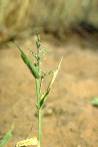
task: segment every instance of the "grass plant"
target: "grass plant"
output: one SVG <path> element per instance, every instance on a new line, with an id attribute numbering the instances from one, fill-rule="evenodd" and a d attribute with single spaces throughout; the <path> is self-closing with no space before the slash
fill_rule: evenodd
<path id="1" fill-rule="evenodd" d="M 61 57 L 60 64 L 59 62 L 57 69 L 53 71 L 48 71 L 50 72 L 46 73 L 42 70 L 42 65 L 41 67 L 42 61 L 42 60 L 44 53 L 44 49 L 42 48 L 39 34 L 37 34 L 36 37 L 36 47 L 37 49 L 34 53 L 32 50 L 32 53 L 34 61 L 32 63 L 32 60 L 25 54 L 23 50 L 19 47 L 18 48 L 20 52 L 21 56 L 22 59 L 29 69 L 35 80 L 36 94 L 36 104 L 35 102 L 36 106 L 38 115 L 37 114 L 38 120 L 38 135 L 35 139 L 34 137 L 32 138 L 21 141 L 16 144 L 16 147 L 21 147 L 31 145 L 37 145 L 37 147 L 41 147 L 42 141 L 42 119 L 43 115 L 42 114 L 44 107 L 45 103 L 50 92 L 52 86 L 55 80 L 59 70 L 61 63 L 62 59 Z M 51 76 L 52 73 L 52 77 L 50 81 L 47 85 L 48 85 L 45 91 L 43 93 L 42 89 L 42 86 L 44 78 L 48 75 L 49 76 Z M 38 141 L 37 139 L 38 137 Z"/>

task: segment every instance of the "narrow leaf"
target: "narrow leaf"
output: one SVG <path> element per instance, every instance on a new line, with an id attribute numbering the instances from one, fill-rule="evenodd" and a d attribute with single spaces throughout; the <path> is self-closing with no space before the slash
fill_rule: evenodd
<path id="1" fill-rule="evenodd" d="M 53 72 L 53 76 L 49 84 L 45 93 L 45 94 L 42 95 L 40 102 L 40 106 L 41 108 L 44 104 L 46 100 L 52 86 L 57 76 L 58 72 L 60 68 L 63 57 L 62 57 L 58 66 L 56 70 Z"/>
<path id="2" fill-rule="evenodd" d="M 12 134 L 13 129 L 10 129 L 4 136 L 2 140 L 0 142 L 0 147 L 5 147 L 5 145 L 9 142 L 13 135 Z"/>
<path id="3" fill-rule="evenodd" d="M 48 87 L 49 90 L 52 86 L 57 76 L 58 72 L 60 68 L 63 57 L 62 57 L 56 70 L 54 71 L 53 76 Z"/>
<path id="4" fill-rule="evenodd" d="M 50 91 L 47 90 L 45 93 L 46 94 L 43 94 L 39 103 L 39 105 L 38 103 L 39 108 L 43 107 L 44 104 Z"/>
<path id="5" fill-rule="evenodd" d="M 17 46 L 21 54 L 21 57 L 22 59 L 29 69 L 34 77 L 35 78 L 37 79 L 41 77 L 40 76 L 38 69 L 32 62 L 28 57 L 23 51 L 20 47 Z"/>

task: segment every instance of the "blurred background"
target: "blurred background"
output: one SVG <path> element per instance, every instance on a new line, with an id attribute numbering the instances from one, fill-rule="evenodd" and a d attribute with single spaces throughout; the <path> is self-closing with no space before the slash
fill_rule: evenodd
<path id="1" fill-rule="evenodd" d="M 94 33 L 98 31 L 98 1 L 96 0 L 69 0 L 68 2 L 63 0 L 52 1 L 48 1 L 44 0 L 43 1 L 35 0 L 19 0 L 15 1 L 9 0 L 0 0 L 0 43 L 11 39 L 15 39 L 15 38 L 20 36 L 23 38 L 29 35 L 29 36 L 33 34 L 37 31 L 40 33 L 51 34 L 55 37 L 61 39 L 65 40 L 67 38 L 67 34 L 75 32 L 79 33 L 83 35 L 85 31 L 89 33 Z"/>
<path id="2" fill-rule="evenodd" d="M 98 96 L 98 24 L 98 0 L 48 0 L 50 1 L 44 0 L 0 0 L 0 115 L 1 113 L 0 122 L 0 139 L 4 135 L 6 131 L 10 128 L 12 124 L 15 124 L 14 134 L 12 139 L 7 146 L 8 147 L 15 146 L 16 142 L 29 136 L 35 135 L 37 134 L 36 115 L 34 86 L 34 80 L 20 58 L 19 53 L 17 49 L 12 42 L 16 41 L 18 45 L 24 49 L 29 55 L 30 53 L 29 49 L 35 49 L 34 35 L 38 32 L 40 34 L 42 42 L 44 48 L 48 48 L 49 50 L 47 57 L 43 63 L 46 67 L 46 69 L 54 69 L 57 65 L 62 55 L 64 58 L 62 63 L 61 70 L 54 85 L 54 88 L 50 94 L 49 99 L 45 108 L 43 124 L 43 147 L 55 147 L 98 147 L 98 109 L 90 105 L 90 100 L 94 97 Z"/>

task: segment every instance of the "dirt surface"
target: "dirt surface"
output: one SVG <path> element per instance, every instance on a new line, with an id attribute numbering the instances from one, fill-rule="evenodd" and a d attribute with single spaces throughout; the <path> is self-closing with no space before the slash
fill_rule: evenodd
<path id="1" fill-rule="evenodd" d="M 77 44 L 69 44 L 62 46 L 58 47 L 47 42 L 43 42 L 44 46 L 52 50 L 50 50 L 48 55 L 44 62 L 47 69 L 51 67 L 56 67 L 58 63 L 61 56 L 63 55 L 64 58 L 62 64 L 61 69 L 57 78 L 46 105 L 44 115 L 43 124 L 43 147 L 98 147 L 98 109 L 90 105 L 90 101 L 93 97 L 98 96 L 98 52 L 88 49 L 90 48 L 85 48 L 85 50 Z M 37 135 L 37 119 L 35 115 L 36 113 L 36 108 L 34 105 L 35 101 L 34 84 L 34 80 L 31 75 L 27 68 L 22 61 L 16 48 L 12 46 L 9 48 L 0 49 L 0 117 L 1 115 L 0 122 L 0 136 L 2 137 L 3 135 L 11 126 L 13 123 L 15 125 L 14 136 L 10 143 L 6 146 L 9 147 L 15 146 L 16 142 L 22 140 L 20 139 L 25 139 L 29 136 L 30 137 Z M 26 49 L 31 48 L 32 44 L 31 40 L 25 42 L 22 46 Z"/>

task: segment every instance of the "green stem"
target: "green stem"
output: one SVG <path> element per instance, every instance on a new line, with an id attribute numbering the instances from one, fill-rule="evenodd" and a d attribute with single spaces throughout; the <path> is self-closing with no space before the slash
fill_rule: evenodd
<path id="1" fill-rule="evenodd" d="M 41 110 L 40 105 L 41 91 L 41 81 L 42 83 L 41 78 L 37 79 L 36 80 L 36 90 L 37 100 L 37 104 L 38 108 L 37 106 L 38 110 L 38 138 L 39 144 L 38 142 L 38 147 L 41 147 L 42 135 L 42 108 Z M 37 65 L 39 73 L 40 73 L 40 56 L 39 52 L 40 46 L 40 39 L 38 35 L 37 34 L 37 39 L 36 43 L 37 47 Z"/>
<path id="2" fill-rule="evenodd" d="M 38 134 L 39 146 L 37 147 L 41 147 L 42 135 L 42 109 L 39 109 L 38 116 Z"/>
<path id="3" fill-rule="evenodd" d="M 40 84 L 41 80 L 40 79 L 36 79 L 36 92 L 37 98 L 38 112 L 38 140 L 39 142 L 38 147 L 41 147 L 42 133 L 42 110 L 39 106 L 39 104 L 41 93 L 41 88 L 40 90 L 41 86 L 40 88 L 41 82 Z"/>
<path id="4" fill-rule="evenodd" d="M 37 104 L 39 104 L 40 96 L 40 79 L 36 79 L 36 92 L 37 100 Z"/>

